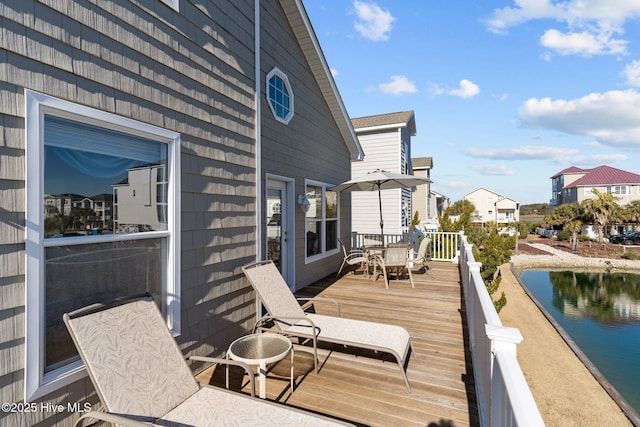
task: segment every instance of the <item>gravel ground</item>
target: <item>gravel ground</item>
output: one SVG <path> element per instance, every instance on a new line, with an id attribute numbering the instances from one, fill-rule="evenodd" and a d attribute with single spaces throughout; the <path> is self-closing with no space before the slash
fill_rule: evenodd
<path id="1" fill-rule="evenodd" d="M 531 247 L 535 250 L 536 254 L 527 253 L 526 249 L 519 253 L 512 256 L 511 260 L 518 269 L 541 267 L 557 268 L 564 267 L 573 267 L 589 269 L 609 270 L 614 269 L 622 271 L 629 271 L 640 270 L 640 261 L 623 259 L 618 257 L 581 256 L 553 246 L 547 243 L 528 242 L 518 245 Z"/>
<path id="2" fill-rule="evenodd" d="M 504 325 L 518 328 L 525 339 L 518 347 L 518 360 L 547 426 L 629 426 L 633 425 L 614 400 L 585 366 L 567 343 L 524 291 L 508 264 L 501 266 L 502 280 L 498 292 L 505 292 L 508 302 L 499 314 Z M 512 263 L 519 270 L 527 268 L 593 268 L 601 270 L 609 268 L 620 270 L 640 270 L 640 261 L 595 257 L 583 257 L 552 246 L 547 242 L 543 243 L 527 242 L 532 247 L 528 254 L 525 249 L 512 257 Z"/>

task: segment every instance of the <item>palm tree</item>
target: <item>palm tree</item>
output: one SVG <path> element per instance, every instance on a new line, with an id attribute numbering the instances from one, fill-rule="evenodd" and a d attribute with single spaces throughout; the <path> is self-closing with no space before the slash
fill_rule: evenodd
<path id="1" fill-rule="evenodd" d="M 593 189 L 592 192 L 595 196 L 595 198 L 586 200 L 582 203 L 587 213 L 593 216 L 595 224 L 598 230 L 598 240 L 601 244 L 603 241 L 603 231 L 605 230 L 610 218 L 612 217 L 619 208 L 615 197 L 611 194 Z"/>
<path id="2" fill-rule="evenodd" d="M 583 222 L 587 220 L 589 215 L 582 203 L 571 203 L 569 204 L 563 204 L 558 206 L 550 213 L 545 216 L 545 221 L 551 225 L 556 226 L 562 226 L 565 231 L 571 233 L 571 239 L 572 249 L 575 251 L 577 247 L 577 235 L 581 230 Z"/>
<path id="3" fill-rule="evenodd" d="M 634 200 L 627 205 L 623 211 L 624 213 L 625 220 L 635 224 L 633 229 L 638 232 L 638 225 L 640 222 L 640 200 Z"/>

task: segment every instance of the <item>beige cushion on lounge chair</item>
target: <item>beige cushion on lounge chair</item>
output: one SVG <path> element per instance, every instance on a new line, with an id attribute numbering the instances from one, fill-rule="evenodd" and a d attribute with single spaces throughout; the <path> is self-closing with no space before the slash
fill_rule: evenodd
<path id="1" fill-rule="evenodd" d="M 258 322 L 275 320 L 276 326 L 280 332 L 287 335 L 308 338 L 313 341 L 315 366 L 317 371 L 317 341 L 322 341 L 390 353 L 396 358 L 403 376 L 408 392 L 411 388 L 404 368 L 411 348 L 411 342 L 409 334 L 403 327 L 398 326 L 325 315 L 306 313 L 301 307 L 272 261 L 256 262 L 243 267 L 243 271 L 258 294 L 269 314 Z"/>
<path id="2" fill-rule="evenodd" d="M 106 412 L 91 412 L 82 416 L 78 423 L 85 419 L 105 420 L 120 425 L 151 425 L 184 427 L 268 425 L 277 426 L 324 425 L 329 426 L 346 425 L 331 419 L 214 387 L 202 386 L 197 383 L 179 348 L 170 333 L 156 305 L 150 297 L 146 296 L 110 305 L 95 305 L 64 315 L 65 322 Z M 253 384 L 253 374 L 248 366 L 240 363 L 217 358 L 195 358 L 193 359 L 244 366 L 250 373 L 250 380 Z"/>

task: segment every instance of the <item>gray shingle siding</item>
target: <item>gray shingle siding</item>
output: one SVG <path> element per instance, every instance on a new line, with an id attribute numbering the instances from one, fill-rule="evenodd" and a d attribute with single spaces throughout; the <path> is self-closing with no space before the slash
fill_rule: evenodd
<path id="1" fill-rule="evenodd" d="M 181 143 L 181 285 L 182 333 L 176 340 L 185 354 L 222 354 L 232 340 L 249 331 L 255 321 L 255 298 L 239 267 L 255 259 L 257 238 L 266 246 L 266 226 L 262 236 L 256 236 L 256 182 L 263 186 L 268 173 L 294 178 L 296 194 L 304 194 L 305 179 L 337 184 L 350 178 L 350 152 L 324 96 L 278 0 L 261 1 L 261 68 L 262 152 L 256 154 L 254 18 L 254 0 L 194 2 L 181 0 L 178 12 L 158 0 L 25 0 L 0 3 L 0 399 L 4 402 L 20 402 L 24 400 L 25 348 L 25 96 L 26 89 L 181 133 Z M 289 76 L 295 98 L 295 115 L 288 126 L 274 120 L 264 95 L 265 76 L 276 65 Z M 342 256 L 338 254 L 305 264 L 305 216 L 295 207 L 296 281 L 300 287 L 336 270 Z M 0 414 L 0 425 L 71 425 L 77 414 L 40 411 L 29 414 Z M 98 403 L 90 381 L 85 378 L 40 399 L 36 403 L 66 404 L 86 400 Z M 349 240 L 350 206 L 341 204 L 341 238 Z M 256 155 L 262 156 L 262 175 L 256 176 Z"/>
<path id="2" fill-rule="evenodd" d="M 264 173 L 272 173 L 290 178 L 295 180 L 295 194 L 305 194 L 305 179 L 337 184 L 350 178 L 350 163 L 348 150 L 318 85 L 282 10 L 278 8 L 266 7 L 263 2 L 261 13 L 262 28 L 261 39 L 261 88 L 265 87 L 265 77 L 275 66 L 288 76 L 294 96 L 295 114 L 287 126 L 279 122 L 271 114 L 265 94 L 261 95 L 262 121 L 262 167 Z M 336 271 L 342 258 L 340 253 L 305 264 L 305 217 L 297 206 L 295 212 L 295 281 L 298 288 L 317 280 L 331 271 Z M 341 233 L 343 241 L 349 241 L 349 220 L 341 220 Z M 347 204 L 343 202 L 342 218 L 350 218 Z M 266 240 L 266 233 L 261 239 Z"/>
<path id="3" fill-rule="evenodd" d="M 181 133 L 182 211 L 181 252 L 182 334 L 177 340 L 186 354 L 221 354 L 232 338 L 249 331 L 254 319 L 254 298 L 240 272 L 240 266 L 255 258 L 255 175 L 254 44 L 253 1 L 193 3 L 181 0 L 179 14 L 157 0 L 71 1 L 21 1 L 0 3 L 0 361 L 0 397 L 3 402 L 21 402 L 24 398 L 24 243 L 25 175 L 24 88 L 29 89 Z M 34 414 L 0 414 L 0 425 L 31 425 L 36 423 L 68 425 L 77 414 L 38 412 Z M 37 402 L 65 403 L 80 401 L 93 394 L 91 384 L 84 379 L 41 399 Z"/>

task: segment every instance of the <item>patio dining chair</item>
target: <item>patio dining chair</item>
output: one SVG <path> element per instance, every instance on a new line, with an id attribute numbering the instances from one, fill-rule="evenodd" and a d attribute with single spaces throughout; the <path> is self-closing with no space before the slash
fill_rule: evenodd
<path id="1" fill-rule="evenodd" d="M 290 336 L 311 340 L 313 345 L 315 372 L 318 373 L 317 342 L 326 342 L 387 353 L 394 356 L 401 370 L 407 390 L 412 392 L 405 368 L 410 349 L 414 354 L 409 333 L 403 328 L 399 326 L 340 317 L 340 308 L 338 302 L 333 300 L 337 308 L 337 317 L 305 312 L 290 290 L 286 282 L 271 260 L 252 263 L 243 267 L 244 273 L 260 298 L 268 313 L 256 322 L 256 329 L 261 329 L 272 321 L 276 326 L 269 330 Z"/>
<path id="2" fill-rule="evenodd" d="M 429 268 L 427 261 L 431 259 L 428 254 L 428 247 L 431 241 L 431 239 L 425 236 L 420 243 L 416 257 L 412 260 L 409 261 L 413 263 L 413 269 L 420 265 L 420 270 L 423 266 L 427 271 Z"/>
<path id="3" fill-rule="evenodd" d="M 65 314 L 63 318 L 102 404 L 103 411 L 93 411 L 82 415 L 75 425 L 99 420 L 123 426 L 169 426 L 173 427 L 239 425 L 283 426 L 318 425 L 331 426 L 346 425 L 330 418 L 287 407 L 217 387 L 199 384 L 195 379 L 156 305 L 149 294 L 105 304 L 96 304 Z M 188 359 L 204 362 L 222 363 L 241 366 L 248 372 L 253 397 L 255 393 L 253 373 L 248 365 L 230 360 L 201 357 L 191 357 Z"/>
<path id="4" fill-rule="evenodd" d="M 348 252 L 341 239 L 338 239 L 340 245 L 341 245 L 343 253 L 343 260 L 339 270 L 336 277 L 338 277 L 345 266 L 345 265 L 354 266 L 360 266 L 366 269 L 368 275 L 368 269 L 369 259 L 364 252 L 360 249 L 352 249 Z"/>
<path id="5" fill-rule="evenodd" d="M 408 244 L 403 244 L 401 245 L 395 245 L 387 247 L 383 256 L 378 255 L 375 259 L 376 266 L 374 268 L 375 271 L 379 266 L 384 277 L 386 289 L 389 289 L 389 273 L 394 270 L 397 280 L 403 272 L 407 270 L 412 288 L 415 288 L 412 275 L 411 269 L 409 265 L 408 250 Z"/>

